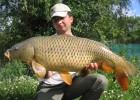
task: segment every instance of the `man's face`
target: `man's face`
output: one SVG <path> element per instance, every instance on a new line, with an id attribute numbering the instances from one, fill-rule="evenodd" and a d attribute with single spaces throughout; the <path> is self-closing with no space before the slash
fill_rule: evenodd
<path id="1" fill-rule="evenodd" d="M 70 28 L 71 30 L 71 24 L 73 21 L 73 16 L 69 16 L 67 15 L 64 17 L 55 17 L 52 19 L 54 28 L 55 28 L 57 32 L 65 32 L 69 30 Z"/>

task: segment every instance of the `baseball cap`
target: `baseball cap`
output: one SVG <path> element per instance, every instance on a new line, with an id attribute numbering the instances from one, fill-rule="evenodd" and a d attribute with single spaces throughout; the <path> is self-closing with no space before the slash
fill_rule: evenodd
<path id="1" fill-rule="evenodd" d="M 72 12 L 71 11 L 71 10 L 67 5 L 60 3 L 56 4 L 51 8 L 51 13 L 50 14 L 52 19 L 54 16 L 65 17 L 68 11 Z"/>

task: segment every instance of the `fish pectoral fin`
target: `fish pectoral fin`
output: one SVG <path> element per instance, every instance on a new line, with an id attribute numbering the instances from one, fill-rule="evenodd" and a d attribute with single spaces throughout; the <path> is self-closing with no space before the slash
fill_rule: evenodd
<path id="1" fill-rule="evenodd" d="M 72 81 L 72 75 L 68 72 L 59 72 L 60 75 L 64 82 L 68 84 L 69 85 L 71 85 Z"/>
<path id="2" fill-rule="evenodd" d="M 37 76 L 37 77 L 42 78 L 44 78 L 46 74 L 46 69 L 40 64 L 35 61 L 32 61 L 32 67 L 34 71 Z"/>
<path id="3" fill-rule="evenodd" d="M 97 60 L 93 61 L 97 63 L 99 67 L 98 66 L 99 69 L 104 71 L 107 72 L 113 72 L 113 67 L 114 63 L 112 61 L 105 59 L 95 59 Z"/>
<path id="4" fill-rule="evenodd" d="M 128 89 L 128 77 L 126 72 L 120 69 L 116 69 L 115 67 L 114 72 L 114 73 L 118 82 L 123 89 L 123 90 L 127 91 Z"/>

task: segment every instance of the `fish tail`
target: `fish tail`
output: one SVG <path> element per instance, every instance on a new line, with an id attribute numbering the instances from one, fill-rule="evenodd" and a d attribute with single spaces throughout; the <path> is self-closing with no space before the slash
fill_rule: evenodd
<path id="1" fill-rule="evenodd" d="M 128 76 L 123 63 L 122 58 L 121 60 L 119 59 L 117 60 L 116 58 L 115 61 L 111 60 L 104 60 L 102 63 L 101 69 L 107 72 L 114 72 L 116 78 L 118 82 L 123 89 L 124 90 L 126 91 L 128 88 Z"/>
<path id="2" fill-rule="evenodd" d="M 134 66 L 134 65 L 127 61 L 125 61 L 125 66 L 124 66 L 126 70 L 126 72 L 130 75 L 136 75 L 138 73 L 138 69 L 135 67 Z"/>
<path id="3" fill-rule="evenodd" d="M 127 90 L 128 88 L 128 75 L 134 75 L 138 73 L 138 71 L 134 66 L 134 65 L 124 59 L 119 57 L 118 61 L 116 58 L 116 62 L 114 63 L 116 63 L 114 69 L 114 73 L 118 82 L 123 89 L 123 90 Z"/>
<path id="4" fill-rule="evenodd" d="M 128 76 L 126 72 L 122 70 L 117 69 L 117 67 L 114 68 L 114 73 L 118 82 L 123 89 L 123 90 L 127 91 L 128 89 Z"/>

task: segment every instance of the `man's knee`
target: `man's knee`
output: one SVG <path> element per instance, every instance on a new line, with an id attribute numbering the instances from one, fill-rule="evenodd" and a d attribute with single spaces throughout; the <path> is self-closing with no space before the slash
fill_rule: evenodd
<path id="1" fill-rule="evenodd" d="M 98 74 L 89 74 L 88 77 L 96 83 L 93 85 L 97 88 L 98 85 L 100 89 L 105 90 L 108 84 L 108 80 L 107 79 L 104 75 Z M 96 85 L 97 86 L 95 86 L 95 85 Z"/>
<path id="2" fill-rule="evenodd" d="M 98 74 L 89 74 L 85 77 L 90 81 L 91 84 L 90 91 L 86 93 L 82 96 L 81 100 L 87 100 L 90 96 L 90 99 L 88 100 L 99 100 L 100 97 L 103 92 L 106 88 L 108 83 L 108 81 L 104 75 Z"/>
<path id="3" fill-rule="evenodd" d="M 104 90 L 105 90 L 108 84 L 108 79 L 103 75 L 99 74 L 95 74 L 97 78 L 97 79 L 100 83 L 101 88 Z"/>

